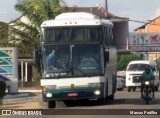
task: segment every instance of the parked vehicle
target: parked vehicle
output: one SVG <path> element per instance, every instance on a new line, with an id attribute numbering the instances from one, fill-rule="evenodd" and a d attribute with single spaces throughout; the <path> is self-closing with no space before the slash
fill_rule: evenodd
<path id="1" fill-rule="evenodd" d="M 146 66 L 150 65 L 152 68 L 152 70 L 151 70 L 153 73 L 155 77 L 154 86 L 155 87 L 155 91 L 158 91 L 159 83 L 159 71 L 158 71 L 156 62 L 145 60 L 140 60 L 138 61 L 131 61 L 128 65 L 126 71 L 126 87 L 128 88 L 128 92 L 132 91 L 131 90 L 135 91 L 136 89 L 136 87 L 140 87 L 141 86 L 141 82 L 140 78 L 145 69 Z"/>
<path id="2" fill-rule="evenodd" d="M 121 77 L 117 77 L 117 89 L 118 91 L 122 91 L 126 86 L 125 85 L 125 79 Z"/>
<path id="3" fill-rule="evenodd" d="M 149 101 L 152 100 L 151 94 L 151 90 L 152 90 L 150 85 L 150 81 L 145 81 L 144 84 L 145 85 L 143 91 L 143 99 L 144 99 L 146 104 L 149 104 Z"/>

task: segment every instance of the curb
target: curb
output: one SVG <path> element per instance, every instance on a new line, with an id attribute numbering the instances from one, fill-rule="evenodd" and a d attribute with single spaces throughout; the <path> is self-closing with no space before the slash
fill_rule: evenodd
<path id="1" fill-rule="evenodd" d="M 18 90 L 18 92 L 37 92 L 38 93 L 43 91 L 41 90 Z"/>
<path id="2" fill-rule="evenodd" d="M 15 98 L 28 97 L 30 95 L 27 93 L 18 93 L 14 95 L 5 95 L 3 99 L 10 99 Z"/>
<path id="3" fill-rule="evenodd" d="M 11 94 L 5 95 L 3 99 L 7 99 L 18 98 L 27 97 L 31 95 L 29 94 L 30 92 L 35 93 L 40 93 L 43 91 L 41 90 L 18 90 L 18 93 L 14 94 Z"/>

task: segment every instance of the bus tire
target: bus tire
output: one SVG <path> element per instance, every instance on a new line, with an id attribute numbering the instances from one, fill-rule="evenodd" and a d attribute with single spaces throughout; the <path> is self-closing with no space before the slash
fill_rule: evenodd
<path id="1" fill-rule="evenodd" d="M 56 101 L 48 101 L 48 108 L 55 108 L 56 106 Z"/>
<path id="2" fill-rule="evenodd" d="M 107 103 L 107 99 L 105 98 L 99 98 L 98 100 L 98 104 L 99 103 L 103 105 Z"/>
<path id="3" fill-rule="evenodd" d="M 114 94 L 114 92 L 112 95 L 108 96 L 108 98 L 106 99 L 113 101 L 114 101 L 114 96 L 115 98 Z"/>
<path id="4" fill-rule="evenodd" d="M 112 78 L 114 84 L 113 85 L 113 90 L 114 94 L 116 91 L 117 85 L 116 87 L 117 83 L 117 79 L 116 81 L 117 77 L 115 73 L 114 75 L 113 73 Z"/>
<path id="5" fill-rule="evenodd" d="M 136 91 L 136 87 L 132 87 L 132 91 Z"/>
<path id="6" fill-rule="evenodd" d="M 128 92 L 131 92 L 131 87 L 126 88 L 128 89 Z"/>

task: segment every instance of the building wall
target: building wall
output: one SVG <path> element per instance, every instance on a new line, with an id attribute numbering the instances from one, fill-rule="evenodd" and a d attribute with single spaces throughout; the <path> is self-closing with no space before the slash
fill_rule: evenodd
<path id="1" fill-rule="evenodd" d="M 156 19 L 156 20 L 151 22 L 151 23 L 146 25 L 147 31 L 148 32 L 160 32 L 160 18 Z"/>
<path id="2" fill-rule="evenodd" d="M 118 22 L 114 23 L 114 28 L 113 33 L 114 31 L 114 37 L 116 41 L 116 45 L 117 49 L 122 49 L 126 50 L 128 47 L 128 32 L 129 30 L 128 25 L 128 21 L 126 22 Z"/>

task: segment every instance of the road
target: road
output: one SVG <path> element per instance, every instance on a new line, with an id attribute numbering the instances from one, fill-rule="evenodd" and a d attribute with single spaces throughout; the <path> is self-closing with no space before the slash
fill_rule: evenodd
<path id="1" fill-rule="evenodd" d="M 160 109 L 160 92 L 156 92 L 155 95 L 155 99 L 153 99 L 150 103 L 150 105 L 146 105 L 144 101 L 141 99 L 140 98 L 140 91 L 138 90 L 134 92 L 128 92 L 125 90 L 122 91 L 117 91 L 115 95 L 115 98 L 114 102 L 112 102 L 110 101 L 105 104 L 102 105 L 95 101 L 85 101 L 71 102 L 73 103 L 69 106 L 65 106 L 67 105 L 62 102 L 57 102 L 57 105 L 56 110 L 62 110 L 62 112 L 60 113 L 58 113 L 57 117 L 60 117 L 61 114 L 66 114 L 68 113 L 67 111 L 65 111 L 70 109 L 69 114 L 74 112 L 75 112 L 75 109 L 82 109 L 81 111 L 77 111 L 79 112 L 76 116 L 77 118 L 81 117 L 77 115 L 79 115 L 82 113 L 84 116 L 84 111 L 88 111 L 86 110 L 89 109 L 88 112 L 91 112 L 92 115 L 90 115 L 86 118 L 90 118 L 90 117 L 94 118 L 98 115 L 102 115 L 100 116 L 106 115 L 104 112 L 110 109 L 132 109 L 130 110 L 137 109 L 152 109 L 150 110 L 156 109 Z M 18 98 L 14 99 L 5 99 L 3 102 L 3 104 L 0 109 L 42 109 L 47 110 L 47 103 L 42 102 L 42 98 L 41 93 L 30 93 L 29 97 Z M 118 118 L 119 115 L 117 115 L 122 113 L 115 113 L 116 117 Z M 152 115 L 148 115 L 146 116 L 151 118 L 154 116 Z M 53 111 L 49 110 L 48 110 L 52 115 Z M 100 114 L 100 113 L 104 113 L 105 114 Z M 145 116 L 140 116 L 143 117 L 145 118 Z M 127 117 L 127 115 L 124 116 Z M 134 117 L 134 116 L 135 115 L 131 116 Z M 156 118 L 156 116 L 153 117 Z M 96 115 L 93 114 L 98 114 Z M 65 109 L 67 110 L 63 110 Z M 103 112 L 102 110 L 103 108 Z M 111 112 L 113 112 L 112 110 Z M 114 112 L 116 112 L 115 110 Z M 118 112 L 120 112 L 119 110 Z M 119 118 L 121 118 L 120 116 Z M 122 118 L 124 118 L 123 116 Z M 94 109 L 96 110 L 93 110 Z M 73 109 L 73 112 L 72 111 Z M 94 111 L 91 111 L 92 110 Z"/>

